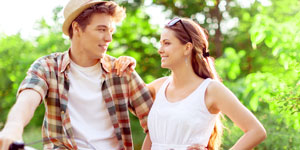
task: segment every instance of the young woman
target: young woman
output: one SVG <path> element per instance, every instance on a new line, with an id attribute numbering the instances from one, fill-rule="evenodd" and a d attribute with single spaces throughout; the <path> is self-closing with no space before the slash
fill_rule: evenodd
<path id="1" fill-rule="evenodd" d="M 244 135 L 233 145 L 231 149 L 238 150 L 244 150 L 251 149 L 263 141 L 266 137 L 266 132 L 263 126 L 251 112 L 244 106 L 240 102 L 232 92 L 222 84 L 215 70 L 213 62 L 208 51 L 208 36 L 206 32 L 200 25 L 189 19 L 174 18 L 165 26 L 160 39 L 161 46 L 158 51 L 161 57 L 161 67 L 171 69 L 171 76 L 161 78 L 154 81 L 148 85 L 152 93 L 156 97 L 148 117 L 148 124 L 149 132 L 146 137 L 143 145 L 143 149 L 161 150 L 172 149 L 176 150 L 197 149 L 219 149 L 222 129 L 219 119 L 221 113 L 226 115 L 239 127 L 244 131 Z M 120 57 L 115 66 L 119 72 L 125 69 L 129 63 L 130 58 L 126 57 Z"/>

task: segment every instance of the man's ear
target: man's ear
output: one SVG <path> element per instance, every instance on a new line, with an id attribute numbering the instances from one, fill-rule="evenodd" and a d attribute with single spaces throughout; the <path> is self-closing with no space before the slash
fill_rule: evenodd
<path id="1" fill-rule="evenodd" d="M 192 51 L 193 47 L 193 44 L 191 42 L 187 42 L 189 43 L 185 44 L 185 48 L 184 55 L 190 55 Z"/>
<path id="2" fill-rule="evenodd" d="M 81 31 L 82 31 L 79 25 L 76 21 L 73 21 L 71 25 L 73 30 L 73 35 L 78 35 L 76 36 L 80 35 Z"/>

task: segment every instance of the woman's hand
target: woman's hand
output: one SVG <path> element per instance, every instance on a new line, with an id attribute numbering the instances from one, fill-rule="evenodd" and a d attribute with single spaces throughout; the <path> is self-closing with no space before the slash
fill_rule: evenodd
<path id="1" fill-rule="evenodd" d="M 114 69 L 116 69 L 117 73 L 117 75 L 122 76 L 124 72 L 128 74 L 131 74 L 134 70 L 136 66 L 136 61 L 133 57 L 127 56 L 120 56 L 114 63 Z"/>
<path id="2" fill-rule="evenodd" d="M 204 146 L 199 144 L 195 144 L 190 146 L 186 149 L 189 150 L 209 150 Z"/>
<path id="3" fill-rule="evenodd" d="M 127 56 L 121 56 L 118 58 L 113 62 L 111 58 L 108 57 L 110 56 L 105 55 L 101 60 L 101 62 L 105 71 L 108 72 L 113 72 L 111 71 L 115 69 L 118 76 L 122 76 L 124 72 L 128 74 L 131 74 L 134 70 L 136 66 L 136 61 L 133 57 Z M 114 68 L 111 67 L 114 66 Z"/>

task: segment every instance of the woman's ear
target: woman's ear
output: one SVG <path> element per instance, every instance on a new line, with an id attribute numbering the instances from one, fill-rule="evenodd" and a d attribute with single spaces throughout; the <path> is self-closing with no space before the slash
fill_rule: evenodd
<path id="1" fill-rule="evenodd" d="M 185 48 L 184 55 L 188 55 L 192 52 L 193 46 L 193 44 L 189 42 L 186 44 L 185 43 Z"/>

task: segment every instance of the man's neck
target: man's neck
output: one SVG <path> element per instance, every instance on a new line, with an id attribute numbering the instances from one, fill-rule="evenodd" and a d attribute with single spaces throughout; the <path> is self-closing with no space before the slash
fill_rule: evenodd
<path id="1" fill-rule="evenodd" d="M 87 53 L 81 48 L 77 46 L 72 44 L 69 54 L 72 61 L 76 64 L 82 67 L 89 67 L 94 65 L 100 61 L 100 59 L 91 59 L 91 57 L 89 57 Z"/>

